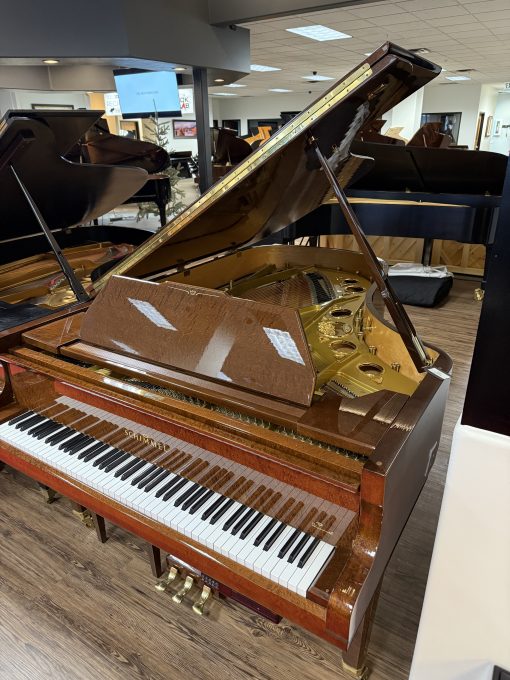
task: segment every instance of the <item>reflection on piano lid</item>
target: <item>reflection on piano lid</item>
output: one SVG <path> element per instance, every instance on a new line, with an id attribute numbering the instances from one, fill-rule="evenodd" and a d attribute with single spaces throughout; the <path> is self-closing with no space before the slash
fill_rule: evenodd
<path id="1" fill-rule="evenodd" d="M 6 386 L 0 398 L 0 458 L 161 547 L 209 577 L 348 650 L 344 662 L 360 669 L 372 603 L 387 563 L 426 478 L 438 446 L 451 366 L 450 358 L 438 348 L 423 347 L 387 281 L 342 193 L 364 161 L 349 154 L 357 131 L 437 75 L 440 67 L 388 43 L 296 117 L 163 229 L 93 284 L 94 301 L 49 323 L 15 330 L 2 341 Z M 298 247 L 250 247 L 316 208 L 333 189 L 362 253 Z M 382 296 L 399 331 L 383 319 Z M 121 478 L 136 466 L 137 479 Z"/>

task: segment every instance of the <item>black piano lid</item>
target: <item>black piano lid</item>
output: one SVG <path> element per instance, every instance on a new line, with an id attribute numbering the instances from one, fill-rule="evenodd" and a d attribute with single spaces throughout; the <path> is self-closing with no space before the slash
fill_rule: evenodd
<path id="1" fill-rule="evenodd" d="M 21 118 L 28 118 L 39 121 L 48 126 L 54 135 L 58 154 L 62 156 L 66 155 L 70 150 L 87 131 L 93 125 L 99 120 L 105 111 L 100 110 L 43 110 L 22 109 L 18 110 L 8 110 L 5 114 L 0 122 L 0 131 L 5 121 L 12 117 Z"/>
<path id="2" fill-rule="evenodd" d="M 256 243 L 294 222 L 320 205 L 331 187 L 319 167 L 316 156 L 310 148 L 308 135 L 312 133 L 344 188 L 356 173 L 364 159 L 350 156 L 350 147 L 358 131 L 438 75 L 441 67 L 388 42 L 297 116 L 200 197 L 197 201 L 141 246 L 130 256 L 93 284 L 96 290 L 102 288 L 111 275 L 147 276 Z"/>
<path id="3" fill-rule="evenodd" d="M 11 162 L 17 173 L 31 195 L 51 231 L 89 222 L 121 204 L 146 183 L 148 174 L 140 168 L 81 164 L 73 163 L 62 158 L 61 151 L 50 126 L 38 119 L 11 116 L 4 119 L 0 128 L 0 242 L 40 233 L 40 228 L 21 191 L 8 164 L 2 162 L 9 150 L 22 138 L 27 140 L 26 145 L 16 152 Z M 72 136 L 62 137 L 61 142 L 64 147 Z M 80 128 L 84 125 L 85 116 L 81 121 Z M 65 111 L 58 114 L 74 113 Z"/>

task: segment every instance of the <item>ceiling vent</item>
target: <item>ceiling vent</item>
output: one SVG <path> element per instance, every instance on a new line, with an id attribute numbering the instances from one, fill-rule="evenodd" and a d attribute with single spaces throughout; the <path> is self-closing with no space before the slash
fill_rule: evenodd
<path id="1" fill-rule="evenodd" d="M 418 47 L 420 48 L 414 48 L 409 50 L 412 52 L 418 54 L 428 54 L 432 51 L 428 48 L 424 47 Z"/>

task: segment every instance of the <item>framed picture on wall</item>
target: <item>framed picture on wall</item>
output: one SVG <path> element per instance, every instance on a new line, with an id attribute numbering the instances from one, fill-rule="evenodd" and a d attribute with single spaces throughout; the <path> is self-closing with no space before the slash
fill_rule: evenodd
<path id="1" fill-rule="evenodd" d="M 197 136 L 197 125 L 195 120 L 172 120 L 173 131 L 173 135 L 175 139 L 185 138 L 188 139 L 195 139 Z"/>
<path id="2" fill-rule="evenodd" d="M 74 105 L 70 104 L 42 104 L 32 103 L 30 107 L 34 110 L 74 110 Z"/>
<path id="3" fill-rule="evenodd" d="M 493 116 L 489 115 L 487 119 L 487 122 L 485 132 L 485 137 L 490 137 L 492 132 L 493 124 Z"/>
<path id="4" fill-rule="evenodd" d="M 140 139 L 140 132 L 139 125 L 138 121 L 134 120 L 119 120 L 119 135 L 133 139 Z"/>
<path id="5" fill-rule="evenodd" d="M 499 136 L 501 135 L 501 131 L 502 121 L 499 119 L 494 122 L 493 135 L 494 136 Z"/>
<path id="6" fill-rule="evenodd" d="M 421 116 L 421 125 L 428 123 L 441 123 L 439 132 L 443 134 L 449 134 L 453 139 L 455 144 L 458 144 L 458 139 L 462 114 L 461 112 L 447 112 L 443 113 L 423 113 Z"/>

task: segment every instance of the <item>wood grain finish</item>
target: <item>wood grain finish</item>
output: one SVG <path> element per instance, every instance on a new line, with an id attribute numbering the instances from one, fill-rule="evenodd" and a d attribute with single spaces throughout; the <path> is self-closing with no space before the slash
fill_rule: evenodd
<path id="1" fill-rule="evenodd" d="M 92 531 L 75 524 L 64 498 L 50 506 L 43 503 L 32 482 L 8 469 L 0 475 L 0 513 L 4 529 L 0 534 L 2 569 L 0 644 L 11 651 L 0 660 L 0 675 L 15 680 L 44 676 L 60 680 L 94 680 L 100 676 L 106 680 L 186 678 L 190 680 L 246 680 L 343 679 L 338 650 L 285 620 L 278 627 L 230 602 L 212 603 L 209 616 L 199 619 L 191 612 L 190 602 L 199 597 L 196 588 L 181 606 L 173 604 L 170 597 L 157 595 L 147 570 L 144 542 L 111 525 L 106 546 L 99 545 Z M 460 414 L 480 305 L 472 300 L 473 283 L 456 281 L 448 303 L 437 309 L 411 309 L 416 326 L 453 355 L 455 367 L 438 458 L 387 569 L 375 620 L 369 657 L 371 680 L 407 680 L 434 537 L 453 428 Z M 150 629 L 150 636 L 139 633 Z"/>
<path id="2" fill-rule="evenodd" d="M 38 348 L 51 353 L 57 353 L 60 347 L 71 342 L 76 341 L 79 337 L 79 333 L 83 317 L 83 313 L 78 313 L 57 320 L 22 333 L 22 339 L 24 344 Z"/>

